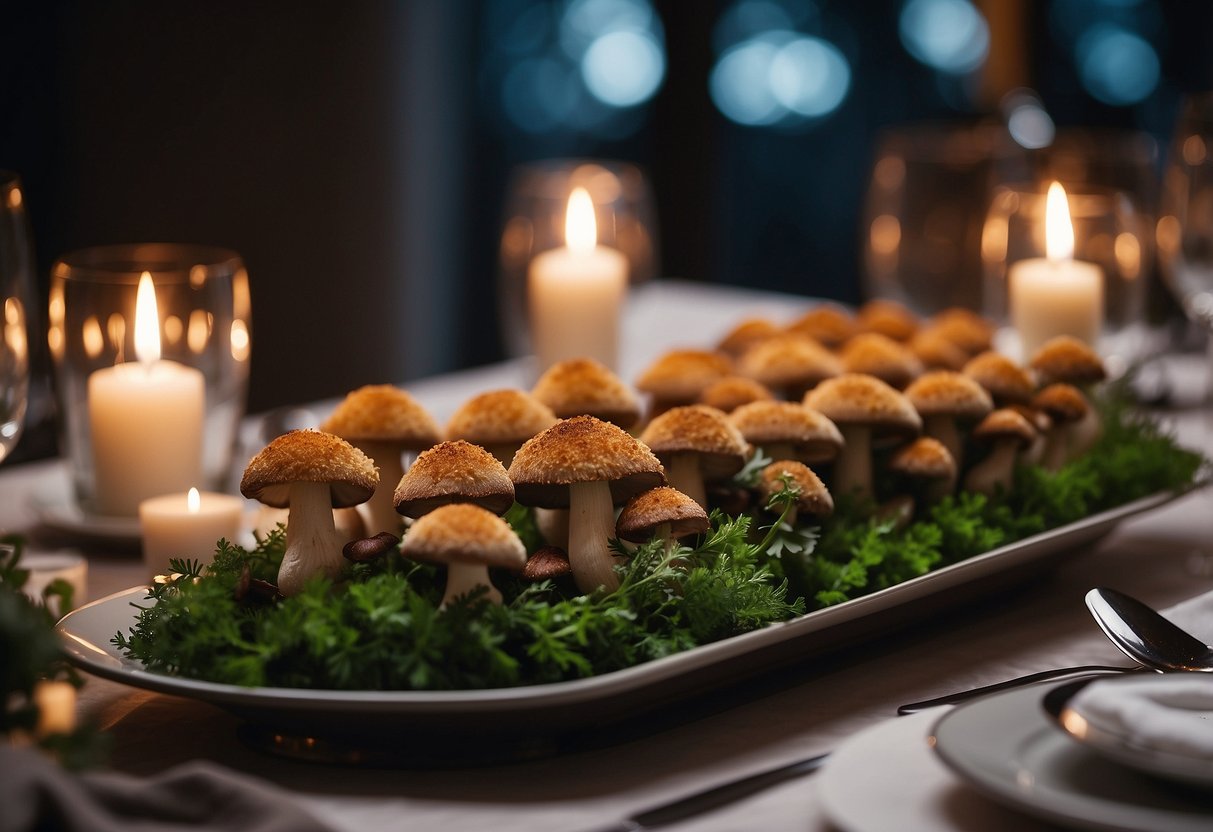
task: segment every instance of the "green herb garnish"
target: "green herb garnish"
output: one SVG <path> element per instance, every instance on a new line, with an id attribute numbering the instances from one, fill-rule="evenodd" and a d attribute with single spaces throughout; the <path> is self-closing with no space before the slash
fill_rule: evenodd
<path id="1" fill-rule="evenodd" d="M 283 600 L 238 595 L 237 586 L 251 578 L 273 582 L 286 544 L 280 528 L 249 551 L 222 540 L 210 565 L 184 560 L 173 565 L 181 577 L 151 589 L 132 629 L 113 638 L 117 648 L 154 671 L 235 684 L 332 689 L 465 689 L 558 682 L 629 667 L 876 591 L 1023 538 L 1163 490 L 1184 488 L 1193 483 L 1205 463 L 1201 455 L 1182 449 L 1153 423 L 1116 404 L 1104 407 L 1104 435 L 1095 449 L 1055 474 L 1031 467 L 1018 470 L 1013 490 L 992 498 L 966 492 L 945 498 L 905 527 L 866 516 L 844 502 L 821 528 L 787 523 L 796 494 L 793 487 L 775 494 L 770 504 L 735 518 L 713 511 L 710 530 L 689 546 L 672 546 L 656 539 L 631 551 L 617 590 L 584 596 L 549 582 L 530 585 L 510 575 L 494 576 L 506 602 L 496 606 L 475 595 L 441 608 L 441 569 L 408 561 L 395 552 L 372 562 L 350 565 L 338 583 L 314 578 L 299 595 Z M 530 509 L 515 505 L 506 516 L 532 552 L 541 542 Z M 761 466 L 755 462 L 742 478 L 753 480 Z"/>

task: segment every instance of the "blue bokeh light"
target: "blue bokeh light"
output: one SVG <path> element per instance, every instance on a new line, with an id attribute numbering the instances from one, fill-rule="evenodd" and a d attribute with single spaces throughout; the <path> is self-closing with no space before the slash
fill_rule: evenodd
<path id="1" fill-rule="evenodd" d="M 786 111 L 776 97 L 770 83 L 771 69 L 780 48 L 765 36 L 747 40 L 725 51 L 713 68 L 709 80 L 709 89 L 713 102 L 726 117 L 739 124 L 753 126 L 772 124 L 784 116 Z"/>
<path id="2" fill-rule="evenodd" d="M 650 99 L 659 88 L 665 74 L 665 57 L 663 48 L 652 35 L 644 31 L 619 30 L 598 36 L 590 45 L 582 57 L 580 66 L 583 79 L 589 92 L 605 104 L 620 108 L 638 105 Z"/>
<path id="3" fill-rule="evenodd" d="M 910 54 L 920 62 L 938 71 L 953 74 L 969 73 L 980 67 L 988 56 L 990 41 L 988 25 L 983 15 L 967 0 L 910 0 L 903 6 L 899 20 L 899 30 L 902 43 Z"/>
<path id="4" fill-rule="evenodd" d="M 1135 104 L 1146 98 L 1156 87 L 1160 78 L 1160 60 L 1152 45 L 1138 35 L 1112 24 L 1101 24 L 1091 28 L 1080 38 L 1076 47 L 1076 61 L 1081 81 L 1085 89 L 1095 98 L 1107 104 L 1118 106 Z"/>
<path id="5" fill-rule="evenodd" d="M 746 126 L 790 125 L 824 117 L 836 110 L 846 98 L 851 85 L 851 67 L 838 48 L 826 40 L 785 30 L 768 30 L 746 39 L 725 51 L 714 66 L 709 81 L 709 91 L 714 104 L 726 118 Z"/>
<path id="6" fill-rule="evenodd" d="M 815 37 L 799 37 L 782 46 L 775 55 L 770 70 L 770 85 L 775 98 L 785 107 L 795 113 L 808 117 L 821 117 L 835 110 L 845 98 L 850 86 L 851 74 L 850 67 L 842 53 L 830 43 Z"/>

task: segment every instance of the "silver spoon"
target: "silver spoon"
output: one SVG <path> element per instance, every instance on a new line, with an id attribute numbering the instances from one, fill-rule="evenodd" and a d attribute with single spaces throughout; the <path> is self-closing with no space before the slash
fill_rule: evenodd
<path id="1" fill-rule="evenodd" d="M 1132 659 L 1149 668 L 1164 672 L 1182 671 L 1195 672 L 1213 672 L 1213 648 L 1182 629 L 1145 604 L 1123 593 L 1107 588 L 1096 588 L 1089 591 L 1085 597 L 1086 604 L 1102 630 L 1115 646 Z"/>
<path id="2" fill-rule="evenodd" d="M 986 694 L 1045 680 L 1151 670 L 1162 672 L 1182 671 L 1213 672 L 1213 648 L 1178 627 L 1149 606 L 1123 593 L 1107 588 L 1095 588 L 1087 593 L 1085 601 L 1094 619 L 1113 644 L 1142 667 L 1085 666 L 1049 670 L 898 707 L 898 714 L 909 714 L 941 705 L 954 704 Z"/>

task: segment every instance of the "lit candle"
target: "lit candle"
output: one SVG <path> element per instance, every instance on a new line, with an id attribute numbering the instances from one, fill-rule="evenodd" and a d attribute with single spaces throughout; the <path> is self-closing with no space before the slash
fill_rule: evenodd
<path id="1" fill-rule="evenodd" d="M 1074 233 L 1065 191 L 1059 183 L 1053 181 L 1047 195 L 1045 225 L 1046 258 L 1028 258 L 1013 264 L 1008 271 L 1011 322 L 1019 334 L 1024 358 L 1028 358 L 1046 341 L 1058 335 L 1070 335 L 1094 347 L 1099 336 L 1103 317 L 1103 272 L 1097 264 L 1074 260 Z"/>
<path id="2" fill-rule="evenodd" d="M 33 702 L 38 710 L 35 736 L 42 738 L 58 734 L 68 734 L 76 729 L 76 688 L 70 682 L 59 680 L 41 680 L 36 683 L 33 693 Z"/>
<path id="3" fill-rule="evenodd" d="M 93 510 L 100 514 L 135 517 L 141 500 L 156 495 L 183 491 L 201 479 L 205 384 L 201 371 L 160 358 L 160 324 L 151 275 L 143 272 L 137 290 L 134 339 L 137 362 L 127 362 L 93 372 L 88 379 L 88 406 L 96 484 Z"/>
<path id="4" fill-rule="evenodd" d="M 528 278 L 528 292 L 532 337 L 539 373 L 558 361 L 576 357 L 590 357 L 613 369 L 617 366 L 620 314 L 628 279 L 627 258 L 619 251 L 598 245 L 593 203 L 586 189 L 576 188 L 570 196 L 566 213 L 566 246 L 538 254 L 531 263 Z"/>
<path id="5" fill-rule="evenodd" d="M 194 487 L 187 493 L 157 496 L 142 501 L 138 507 L 142 534 L 144 563 L 149 577 L 169 573 L 169 558 L 197 559 L 205 563 L 209 561 L 220 537 L 234 542 L 241 531 L 244 499 L 231 495 L 208 492 L 201 493 Z"/>

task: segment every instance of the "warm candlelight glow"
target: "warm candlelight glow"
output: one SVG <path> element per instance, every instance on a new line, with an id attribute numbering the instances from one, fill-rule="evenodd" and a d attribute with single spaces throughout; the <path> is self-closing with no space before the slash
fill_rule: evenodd
<path id="1" fill-rule="evenodd" d="M 1054 263 L 1074 258 L 1074 233 L 1066 194 L 1064 189 L 1059 182 L 1054 181 L 1050 185 L 1047 196 L 1045 231 L 1046 253 L 1048 260 Z"/>
<path id="2" fill-rule="evenodd" d="M 572 191 L 568 203 L 565 228 L 567 248 L 576 253 L 584 253 L 593 251 L 597 244 L 597 230 L 593 203 L 587 189 L 579 187 Z"/>
<path id="3" fill-rule="evenodd" d="M 85 319 L 82 329 L 82 339 L 85 352 L 89 358 L 94 359 L 101 355 L 105 345 L 102 330 L 100 323 L 95 315 L 90 315 Z"/>
<path id="4" fill-rule="evenodd" d="M 190 514 L 197 514 L 200 509 L 200 495 L 198 489 L 195 487 L 191 487 L 188 492 L 187 497 L 187 508 Z"/>
<path id="5" fill-rule="evenodd" d="M 160 359 L 161 351 L 158 310 L 156 301 L 155 292 L 150 273 L 145 271 L 140 278 L 137 291 L 134 336 L 135 357 L 146 367 Z"/>

